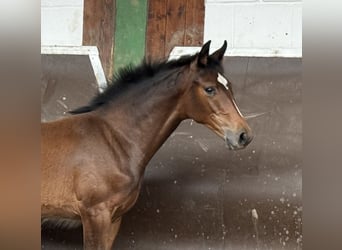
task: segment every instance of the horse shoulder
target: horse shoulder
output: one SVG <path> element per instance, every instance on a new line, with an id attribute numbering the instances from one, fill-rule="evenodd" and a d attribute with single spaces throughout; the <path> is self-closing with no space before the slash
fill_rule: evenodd
<path id="1" fill-rule="evenodd" d="M 75 153 L 74 160 L 74 182 L 76 198 L 87 206 L 92 206 L 95 204 L 107 201 L 112 201 L 113 203 L 120 204 L 129 197 L 133 190 L 137 189 L 139 180 L 133 172 L 127 157 L 127 151 L 129 147 L 123 138 L 118 134 L 116 130 L 103 120 L 96 117 L 85 117 L 80 128 L 78 128 L 78 133 L 83 134 L 85 130 L 87 132 L 82 140 L 82 144 Z"/>

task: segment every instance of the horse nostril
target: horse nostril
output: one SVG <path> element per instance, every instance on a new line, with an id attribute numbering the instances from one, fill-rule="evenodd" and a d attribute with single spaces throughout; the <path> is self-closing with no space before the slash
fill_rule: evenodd
<path id="1" fill-rule="evenodd" d="M 239 137 L 239 144 L 241 145 L 245 145 L 248 141 L 248 137 L 247 133 L 243 132 L 242 132 Z"/>

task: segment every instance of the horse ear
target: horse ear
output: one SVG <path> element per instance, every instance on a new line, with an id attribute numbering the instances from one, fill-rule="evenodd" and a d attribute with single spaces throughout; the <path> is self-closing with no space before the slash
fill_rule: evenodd
<path id="1" fill-rule="evenodd" d="M 205 43 L 201 49 L 200 53 L 199 51 L 197 62 L 198 66 L 206 66 L 208 62 L 209 52 L 211 40 L 209 40 L 209 41 Z"/>
<path id="2" fill-rule="evenodd" d="M 215 60 L 220 62 L 221 61 L 222 61 L 224 55 L 227 47 L 227 42 L 225 39 L 223 46 L 212 54 L 211 56 L 210 54 L 210 58 L 214 59 Z"/>

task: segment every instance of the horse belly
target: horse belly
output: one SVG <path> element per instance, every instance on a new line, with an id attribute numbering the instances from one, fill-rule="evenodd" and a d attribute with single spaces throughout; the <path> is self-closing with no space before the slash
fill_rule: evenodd
<path id="1" fill-rule="evenodd" d="M 41 185 L 41 211 L 42 217 L 52 217 L 50 216 L 75 219 L 80 217 L 79 216 L 78 202 L 73 190 L 73 186 L 71 182 L 61 178 L 43 178 Z"/>
<path id="2" fill-rule="evenodd" d="M 42 202 L 41 207 L 41 214 L 42 218 L 52 217 L 56 217 L 74 219 L 78 219 L 80 218 L 78 210 L 76 205 L 75 204 L 47 203 Z"/>

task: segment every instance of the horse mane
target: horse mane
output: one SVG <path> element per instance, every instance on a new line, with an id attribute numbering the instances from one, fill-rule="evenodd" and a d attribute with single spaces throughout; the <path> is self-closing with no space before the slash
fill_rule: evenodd
<path id="1" fill-rule="evenodd" d="M 145 57 L 140 65 L 134 66 L 131 64 L 118 70 L 118 73 L 114 74 L 112 80 L 110 80 L 107 88 L 104 92 L 100 93 L 94 97 L 88 105 L 87 105 L 68 112 L 72 114 L 77 114 L 89 112 L 94 110 L 104 105 L 112 100 L 119 95 L 129 87 L 135 85 L 142 83 L 144 79 L 151 78 L 158 73 L 162 71 L 168 70 L 187 65 L 194 61 L 198 54 L 182 56 L 178 59 L 169 61 L 165 59 L 161 61 L 153 62 L 148 61 Z"/>

